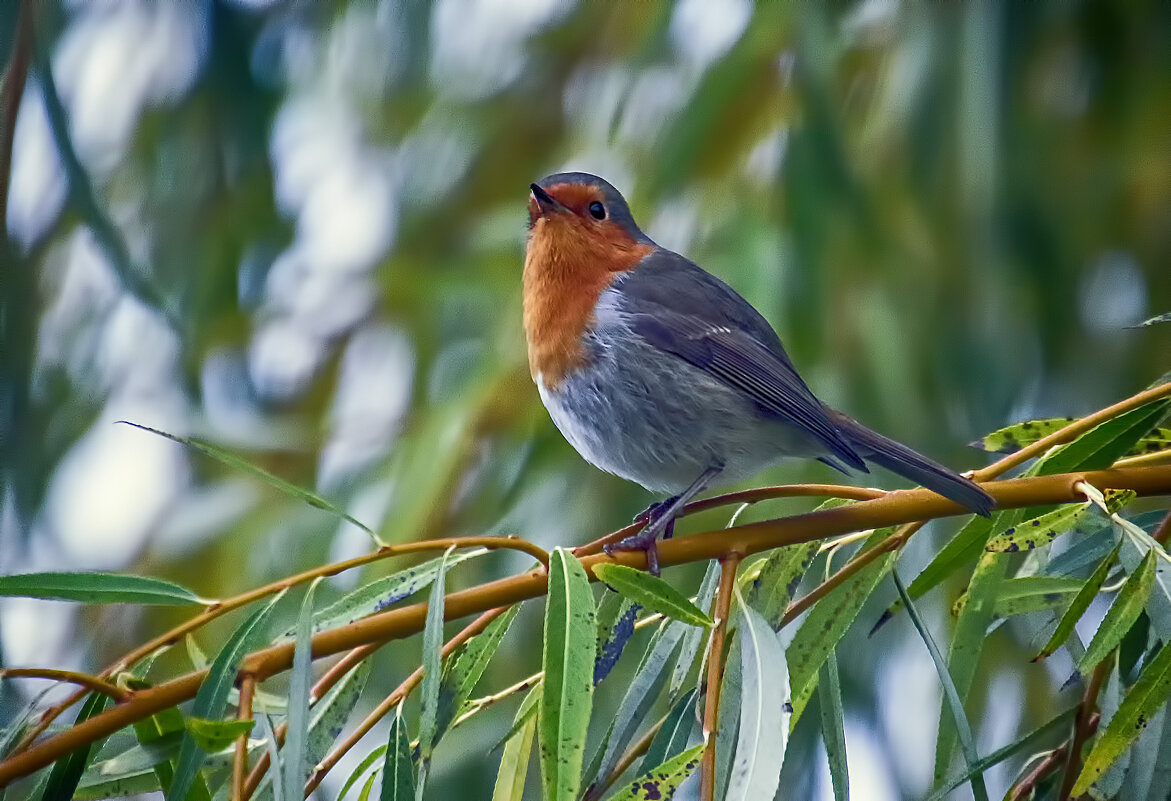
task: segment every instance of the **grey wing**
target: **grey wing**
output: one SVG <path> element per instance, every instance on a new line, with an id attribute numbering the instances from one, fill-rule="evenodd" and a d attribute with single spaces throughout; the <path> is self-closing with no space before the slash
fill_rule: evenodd
<path id="1" fill-rule="evenodd" d="M 828 411 L 806 386 L 780 347 L 779 341 L 772 348 L 738 327 L 656 305 L 651 313 L 628 313 L 626 320 L 632 331 L 660 350 L 672 353 L 749 396 L 759 407 L 808 433 L 825 445 L 832 457 L 851 467 L 868 472 L 864 462 L 840 433 Z"/>

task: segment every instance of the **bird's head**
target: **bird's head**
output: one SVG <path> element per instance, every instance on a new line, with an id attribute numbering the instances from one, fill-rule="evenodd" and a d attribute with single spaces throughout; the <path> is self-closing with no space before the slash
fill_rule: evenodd
<path id="1" fill-rule="evenodd" d="M 530 185 L 528 257 L 536 257 L 543 269 L 555 270 L 568 263 L 579 272 L 613 273 L 631 269 L 654 245 L 637 226 L 623 197 L 610 183 L 595 175 L 574 172 L 554 174 Z"/>
<path id="2" fill-rule="evenodd" d="M 539 376 L 551 387 L 587 359 L 581 338 L 594 322 L 598 299 L 620 274 L 630 270 L 657 248 L 637 226 L 622 195 L 604 179 L 585 173 L 557 173 L 530 185 L 529 211 L 530 221 L 524 271 L 524 320 L 529 349 L 530 366 L 534 376 Z"/>

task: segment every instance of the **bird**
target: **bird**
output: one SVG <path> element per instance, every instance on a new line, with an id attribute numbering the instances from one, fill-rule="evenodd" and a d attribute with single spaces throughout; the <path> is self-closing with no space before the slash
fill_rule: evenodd
<path id="1" fill-rule="evenodd" d="M 586 462 L 667 497 L 634 519 L 644 524 L 638 533 L 610 546 L 608 550 L 644 550 L 650 572 L 658 575 L 657 541 L 672 534 L 674 521 L 684 505 L 705 489 L 745 480 L 788 457 L 815 458 L 843 472 L 868 472 L 868 462 L 885 468 L 982 515 L 990 515 L 995 501 L 978 484 L 820 402 L 800 377 L 774 329 L 757 310 L 726 283 L 683 256 L 659 246 L 638 227 L 622 194 L 603 178 L 585 172 L 561 172 L 530 184 L 528 229 L 523 270 L 523 320 L 530 372 L 553 423 Z"/>

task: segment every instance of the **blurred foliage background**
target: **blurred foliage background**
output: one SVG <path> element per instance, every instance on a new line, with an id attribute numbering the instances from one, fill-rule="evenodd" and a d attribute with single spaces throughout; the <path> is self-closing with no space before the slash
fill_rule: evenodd
<path id="1" fill-rule="evenodd" d="M 621 525 L 652 499 L 644 491 L 587 466 L 555 432 L 528 377 L 519 313 L 528 183 L 561 168 L 598 172 L 622 189 L 647 233 L 729 281 L 771 319 L 815 392 L 863 421 L 962 469 L 981 458 L 963 445 L 997 426 L 1028 417 L 1084 413 L 1140 389 L 1168 370 L 1171 330 L 1128 327 L 1171 306 L 1171 3 L 969 3 L 529 0 L 88 2 L 41 3 L 35 17 L 36 54 L 16 120 L 0 289 L 0 558 L 5 572 L 102 567 L 169 577 L 216 597 L 369 547 L 362 532 L 178 445 L 114 422 L 122 419 L 212 441 L 337 502 L 393 542 L 450 534 L 516 533 L 545 546 L 580 543 Z M 843 669 L 851 775 L 860 798 L 909 798 L 928 786 L 939 696 L 931 662 L 906 621 L 865 638 L 877 608 L 849 636 Z M 179 617 L 7 599 L 0 606 L 3 663 L 99 667 Z M 1069 664 L 1029 665 L 1022 631 L 1006 625 L 992 637 L 973 714 L 983 749 L 999 746 L 1052 711 Z M 451 735 L 439 752 L 433 797 L 486 797 L 496 760 L 481 757 L 512 717 L 508 706 Z M 786 763 L 787 798 L 829 797 L 827 776 L 810 715 Z M 509 682 L 539 665 L 539 609 L 515 628 L 512 672 L 494 666 L 488 681 Z M 386 648 L 368 692 L 370 706 L 419 662 L 417 641 Z M 457 588 L 524 568 L 521 558 L 496 554 L 461 566 L 448 580 Z M 822 465 L 792 463 L 757 481 L 839 480 Z M 0 2 L 0 53 L 7 63 L 20 4 Z M 932 553 L 930 529 L 903 556 L 901 572 L 912 575 Z M 945 626 L 955 587 L 924 600 L 934 626 Z M 765 518 L 804 507 L 775 501 L 748 514 Z M 690 591 L 699 574 L 679 569 L 667 575 Z M 28 699 L 6 683 L 4 714 Z M 689 521 L 683 530 L 723 525 L 727 515 Z M 342 576 L 320 593 L 341 593 L 360 577 Z M 1012 777 L 1004 766 L 989 773 L 994 792 Z"/>

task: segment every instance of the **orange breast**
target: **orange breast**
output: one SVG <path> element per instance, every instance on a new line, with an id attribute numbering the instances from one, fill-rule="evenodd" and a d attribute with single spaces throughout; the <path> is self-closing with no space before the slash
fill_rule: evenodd
<path id="1" fill-rule="evenodd" d="M 554 389 L 569 373 L 585 364 L 588 356 L 582 340 L 584 334 L 595 322 L 595 308 L 599 298 L 621 272 L 631 269 L 653 250 L 653 246 L 632 239 L 616 225 L 592 225 L 566 212 L 537 220 L 530 234 L 524 269 L 524 318 L 530 370 L 534 378 L 540 375 L 548 389 Z"/>

